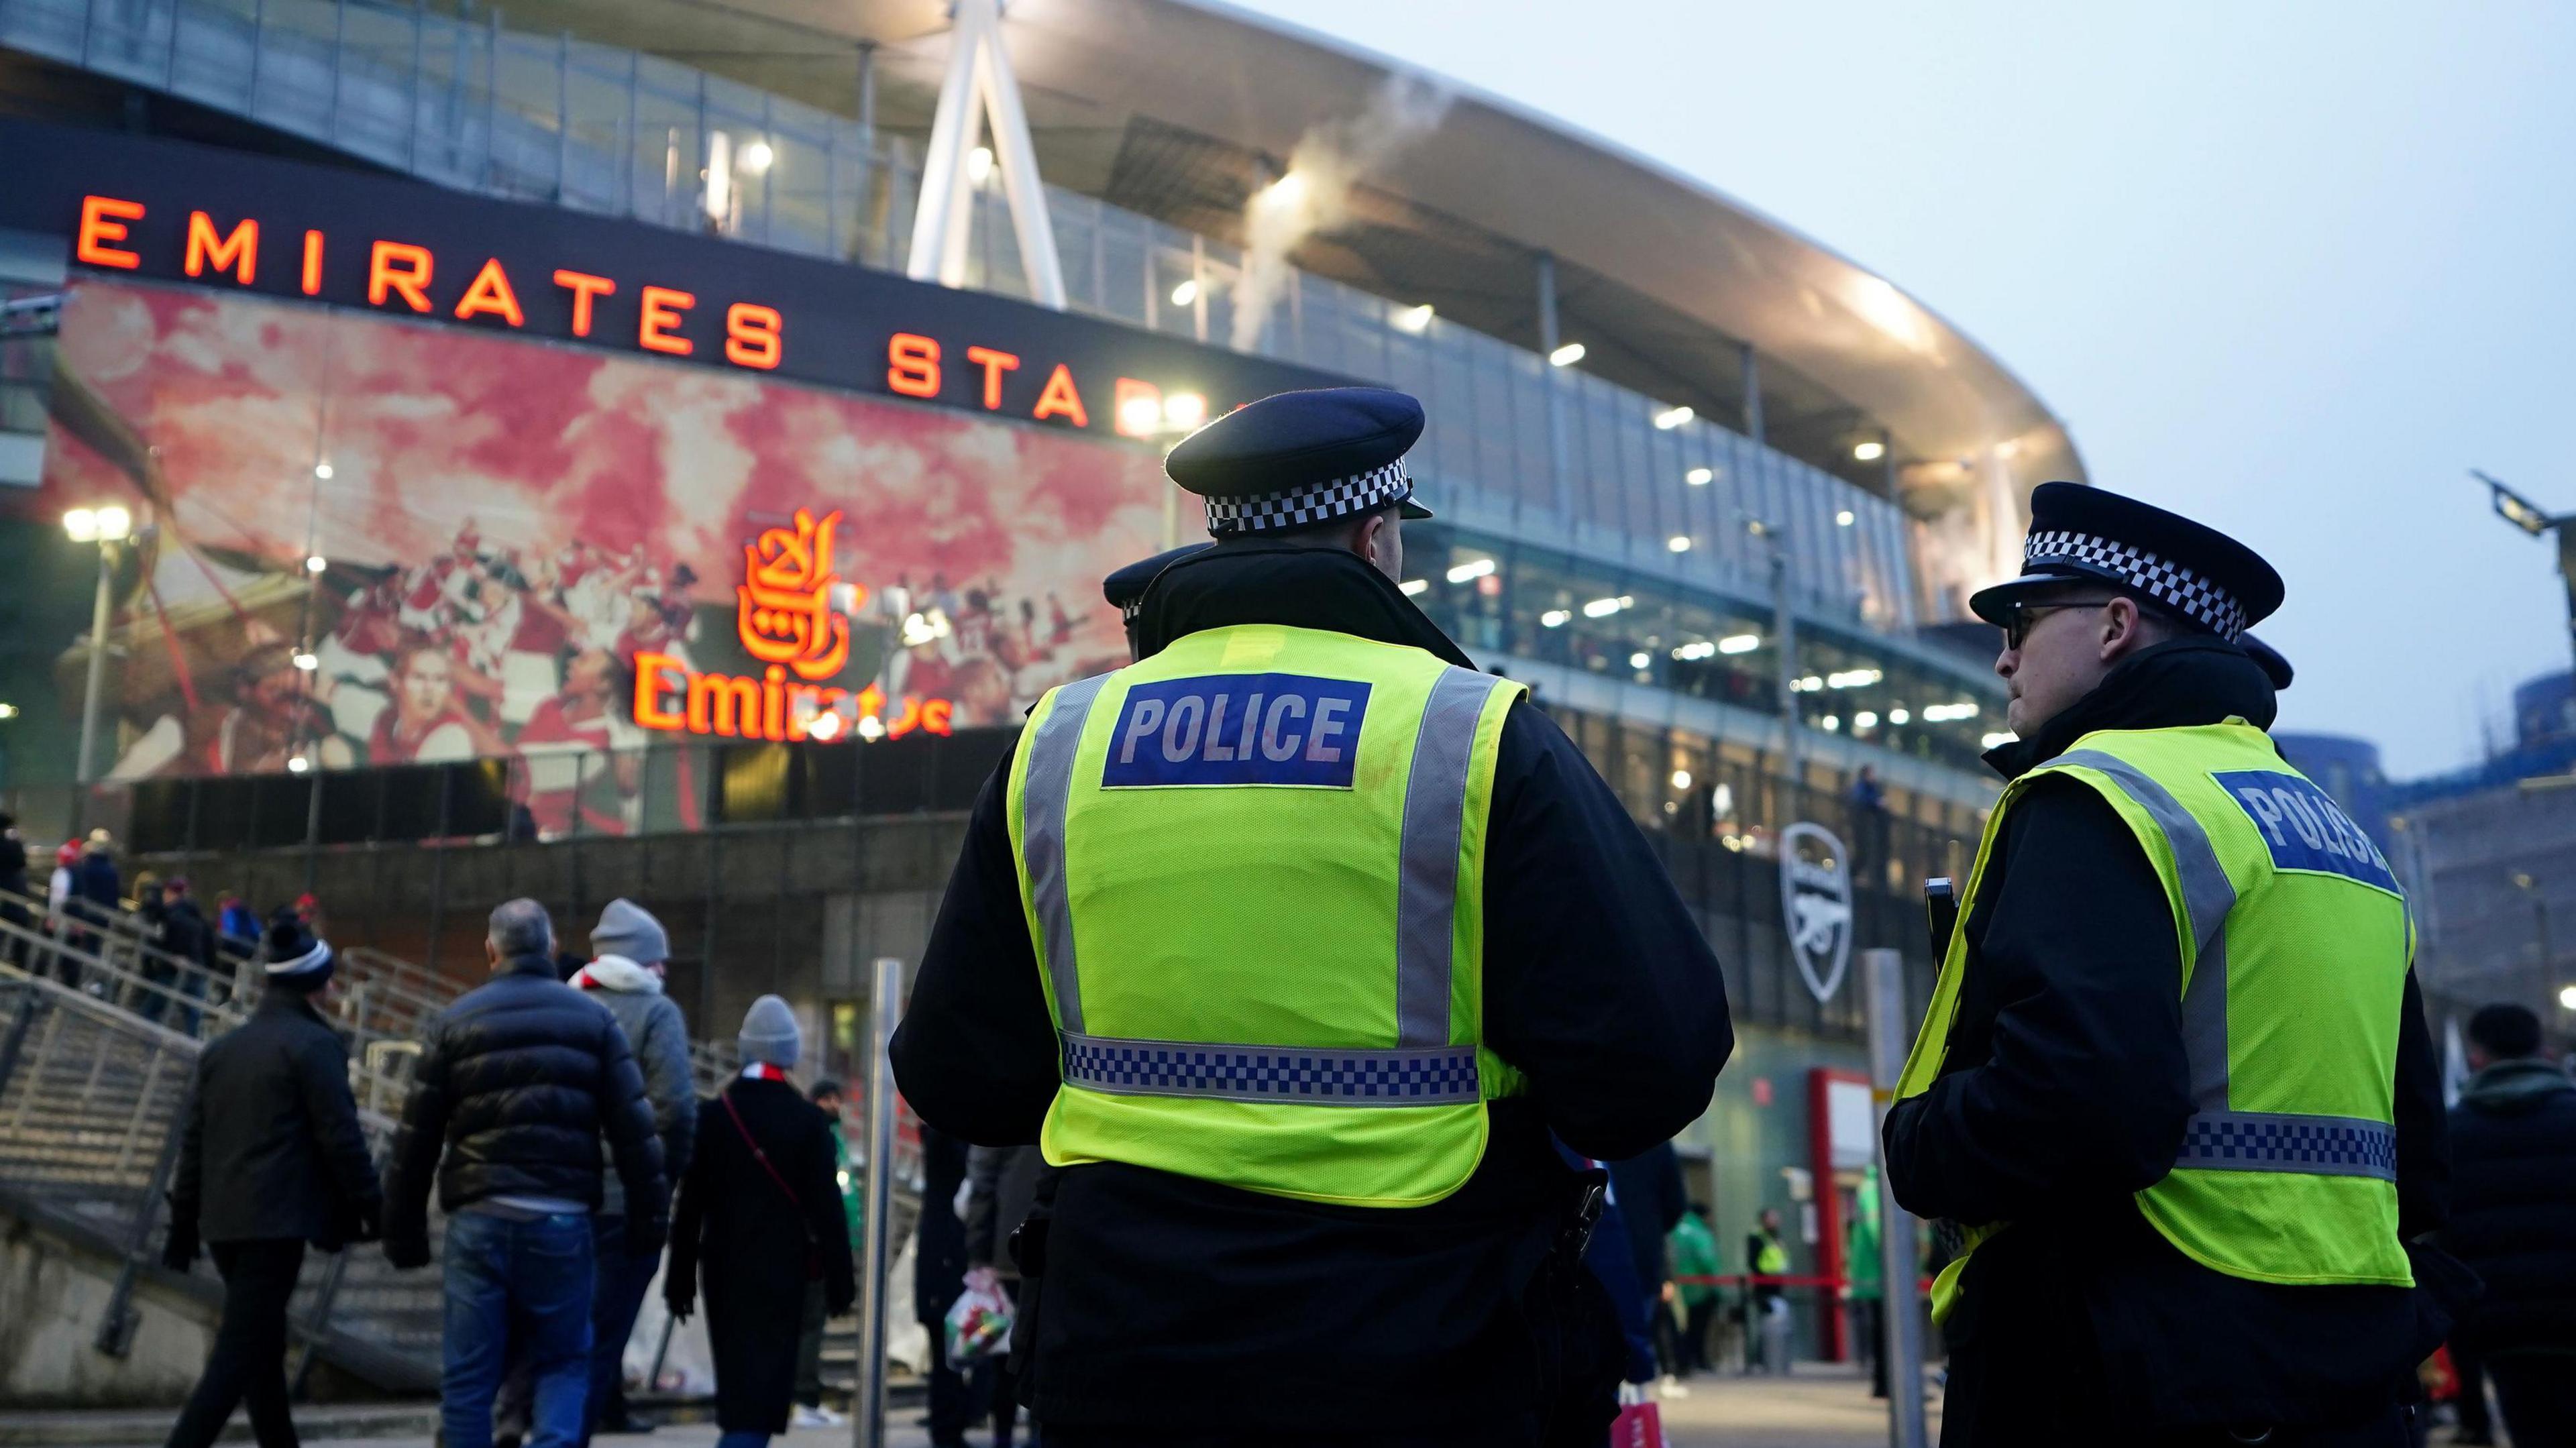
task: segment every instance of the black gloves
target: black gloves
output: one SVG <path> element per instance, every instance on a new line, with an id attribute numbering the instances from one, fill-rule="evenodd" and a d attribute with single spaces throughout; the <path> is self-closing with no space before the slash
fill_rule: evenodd
<path id="1" fill-rule="evenodd" d="M 432 1258 L 429 1242 L 425 1234 L 417 1235 L 405 1234 L 397 1236 L 389 1235 L 384 1238 L 384 1250 L 386 1258 L 393 1267 L 400 1270 L 412 1270 L 430 1265 Z"/>
<path id="2" fill-rule="evenodd" d="M 680 1278 L 666 1279 L 665 1302 L 674 1320 L 685 1321 L 694 1314 L 694 1296 L 690 1284 Z"/>
<path id="3" fill-rule="evenodd" d="M 194 1223 L 172 1219 L 161 1258 L 162 1264 L 174 1272 L 185 1273 L 189 1271 L 199 1251 L 200 1245 L 197 1228 Z"/>

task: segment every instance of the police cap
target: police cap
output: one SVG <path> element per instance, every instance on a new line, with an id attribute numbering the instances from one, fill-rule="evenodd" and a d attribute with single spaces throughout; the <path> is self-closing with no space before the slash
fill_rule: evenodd
<path id="1" fill-rule="evenodd" d="M 2033 490 L 2023 572 L 2018 578 L 1979 591 L 1969 599 L 1972 610 L 1986 621 L 2003 626 L 2014 603 L 2061 591 L 2068 582 L 2098 579 L 2141 594 L 2190 624 L 2231 641 L 2282 605 L 2285 587 L 2276 571 L 2250 548 L 2213 528 L 2132 498 L 2071 482 L 2048 482 Z"/>
<path id="2" fill-rule="evenodd" d="M 1172 549 L 1123 566 L 1106 576 L 1102 584 L 1105 600 L 1131 620 L 1141 607 L 1144 595 L 1153 580 L 1169 565 L 1214 546 L 1211 542 L 1199 542 Z"/>
<path id="3" fill-rule="evenodd" d="M 1356 386 L 1280 393 L 1248 404 L 1185 438 L 1167 457 L 1166 470 L 1173 483 L 1205 499 L 1209 531 L 1218 538 L 1302 528 L 1399 504 L 1406 519 L 1433 516 L 1412 499 L 1412 484 L 1403 460 L 1425 427 L 1424 411 L 1413 397 L 1388 389 Z"/>
<path id="4" fill-rule="evenodd" d="M 2288 689 L 2293 683 L 2295 675 L 2292 665 L 2277 649 L 2248 632 L 2240 635 L 2236 641 L 2239 648 L 2253 659 L 2262 669 L 2276 692 Z"/>

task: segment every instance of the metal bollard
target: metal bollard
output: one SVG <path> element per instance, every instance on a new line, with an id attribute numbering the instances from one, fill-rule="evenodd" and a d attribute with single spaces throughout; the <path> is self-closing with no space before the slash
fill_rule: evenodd
<path id="1" fill-rule="evenodd" d="M 1886 1177 L 1882 1148 L 1879 1194 L 1882 1262 L 1884 1342 L 1888 1378 L 1891 1448 L 1926 1448 L 1927 1430 L 1923 1393 L 1924 1344 L 1923 1307 L 1917 1285 L 1916 1218 L 1898 1205 Z M 1906 1004 L 1902 957 L 1896 949 L 1880 948 L 1862 951 L 1874 1114 L 1881 1124 L 1909 1052 L 1912 1022 Z"/>
<path id="2" fill-rule="evenodd" d="M 895 958 L 879 958 L 873 962 L 867 1103 L 868 1152 L 862 1254 L 859 1264 L 861 1296 L 855 1395 L 851 1414 L 854 1448 L 882 1448 L 885 1443 L 887 1284 L 890 1268 L 889 1218 L 891 1213 L 895 1092 L 889 1045 L 900 1013 L 903 963 Z"/>

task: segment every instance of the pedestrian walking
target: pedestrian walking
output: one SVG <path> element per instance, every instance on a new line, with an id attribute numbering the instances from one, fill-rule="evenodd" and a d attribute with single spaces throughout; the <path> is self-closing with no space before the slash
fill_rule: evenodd
<path id="1" fill-rule="evenodd" d="M 1678 1296 L 1665 1250 L 1666 1237 L 1682 1219 L 1689 1204 L 1677 1154 L 1669 1141 L 1637 1155 L 1607 1164 L 1624 1223 L 1626 1240 L 1634 1262 L 1634 1277 L 1649 1303 L 1653 1345 L 1662 1391 L 1668 1396 L 1687 1395 L 1680 1383 L 1680 1347 L 1672 1307 Z"/>
<path id="2" fill-rule="evenodd" d="M 748 1009 L 737 1040 L 744 1068 L 699 1114 L 697 1146 L 674 1211 L 671 1261 L 665 1277 L 666 1302 L 676 1319 L 690 1316 L 702 1287 L 715 1369 L 718 1448 L 759 1448 L 789 1426 L 805 1285 L 820 1282 L 828 1313 L 847 1313 L 855 1301 L 854 1271 L 827 1122 L 787 1077 L 801 1055 L 801 1034 L 789 1006 L 775 995 L 763 995 Z"/>
<path id="3" fill-rule="evenodd" d="M 1337 388 L 1264 398 L 1192 434 L 1166 460 L 1172 481 L 1205 497 L 1213 546 L 1155 566 L 1133 617 L 1135 664 L 1050 691 L 977 803 L 891 1056 L 906 1098 L 926 1120 L 984 1146 L 1042 1145 L 1060 1172 L 1021 1232 L 1023 1393 L 1052 1445 L 1206 1443 L 1227 1424 L 1320 1445 L 1372 1435 L 1423 1443 L 1597 1441 L 1616 1414 L 1616 1324 L 1597 1295 L 1572 1290 L 1601 1191 L 1556 1155 L 1550 1131 L 1586 1157 L 1624 1159 L 1664 1141 L 1703 1112 L 1733 1041 L 1717 962 L 1643 834 L 1575 747 L 1509 680 L 1484 673 L 1401 592 L 1404 517 L 1422 517 L 1403 458 L 1424 427 L 1418 402 L 1378 388 Z"/>
<path id="4" fill-rule="evenodd" d="M 320 1009 L 334 975 L 332 949 L 290 919 L 279 922 L 266 941 L 262 996 L 246 1021 L 205 1046 L 198 1058 L 172 1184 L 164 1266 L 186 1273 L 204 1245 L 224 1282 L 223 1305 L 205 1367 L 166 1440 L 170 1448 L 206 1448 L 217 1441 L 236 1407 L 245 1404 L 260 1448 L 295 1448 L 284 1364 L 288 1306 L 308 1244 L 329 1253 L 376 1238 L 383 1201 L 348 1080 L 347 1052 Z"/>
<path id="5" fill-rule="evenodd" d="M 806 1282 L 798 1348 L 794 1407 L 791 1428 L 844 1426 L 848 1418 L 825 1404 L 820 1360 L 830 1317 L 820 1279 Z M 839 1081 L 828 1078 L 816 1081 L 807 1095 L 826 1120 L 836 1192 L 841 1204 L 847 1239 L 855 1252 L 861 1241 L 862 1211 L 858 1194 L 851 1190 L 846 1144 L 842 1129 L 843 1089 Z"/>
<path id="6" fill-rule="evenodd" d="M 666 1235 L 667 1193 L 653 1111 L 626 1035 L 607 1006 L 555 978 L 552 923 L 538 902 L 518 898 L 493 910 L 485 944 L 493 978 L 430 1019 L 386 1173 L 386 1254 L 397 1269 L 429 1265 L 427 1200 L 434 1179 L 446 1216 L 440 1434 L 445 1448 L 490 1448 L 495 1403 L 514 1339 L 526 1354 L 534 1390 L 528 1448 L 569 1448 L 582 1438 L 591 1366 L 594 1257 L 592 1218 L 603 1204 L 600 1140 L 605 1133 L 624 1196 L 624 1252 L 646 1258 L 659 1251 Z"/>
<path id="7" fill-rule="evenodd" d="M 28 907 L 30 894 L 28 853 L 14 814 L 0 809 L 0 920 L 15 928 L 0 945 L 0 960 L 24 968 L 32 959 L 28 940 L 20 933 L 32 930 L 33 916 Z"/>
<path id="8" fill-rule="evenodd" d="M 964 1221 L 955 1206 L 966 1183 L 970 1149 L 965 1141 L 926 1121 L 921 1126 L 923 1179 L 921 1209 L 915 1225 L 914 1296 L 915 1318 L 928 1332 L 931 1364 L 926 1425 L 933 1448 L 962 1448 L 973 1408 L 964 1371 L 947 1359 L 946 1315 L 963 1293 L 963 1280 L 968 1267 Z"/>
<path id="9" fill-rule="evenodd" d="M 1877 1168 L 1866 1167 L 1845 1232 L 1843 1299 L 1849 1304 L 1851 1332 L 1870 1368 L 1873 1397 L 1885 1398 L 1888 1394 L 1885 1312 L 1884 1271 Z"/>
<path id="10" fill-rule="evenodd" d="M 69 950 L 88 950 L 87 936 L 75 924 L 74 900 L 81 855 L 79 841 L 67 841 L 57 849 L 47 889 L 47 922 L 50 934 L 61 947 L 51 953 L 54 972 L 63 984 L 77 988 L 81 982 L 81 968 Z"/>
<path id="11" fill-rule="evenodd" d="M 1668 1248 L 1684 1312 L 1680 1346 L 1682 1354 L 1680 1371 L 1684 1376 L 1714 1370 L 1710 1352 L 1710 1334 L 1722 1296 L 1714 1280 L 1722 1270 L 1707 1204 L 1692 1202 L 1669 1236 Z"/>
<path id="12" fill-rule="evenodd" d="M 967 1208 L 964 1221 L 966 1259 L 970 1281 L 988 1280 L 1013 1304 L 1015 1321 L 1020 1302 L 1023 1275 L 1010 1250 L 1011 1236 L 1034 1208 L 1045 1162 L 1035 1146 L 1001 1147 L 976 1146 L 969 1153 L 967 1167 Z M 1017 1378 L 1005 1353 L 988 1359 L 982 1368 L 995 1448 L 1011 1448 L 1019 1410 Z M 1033 1421 L 1030 1436 L 1033 1443 L 1042 1439 Z"/>
<path id="13" fill-rule="evenodd" d="M 2475 1012 L 2467 1029 L 2471 1076 L 2449 1118 L 2453 1168 L 2450 1220 L 2441 1240 L 2486 1282 L 2485 1292 L 2465 1313 L 2454 1335 L 2491 1378 L 2509 1439 L 2515 1445 L 2576 1443 L 2576 1081 L 2546 1055 L 2539 1019 L 2521 1004 L 2495 1004 Z"/>
<path id="14" fill-rule="evenodd" d="M 1793 1314 L 1783 1285 L 1776 1280 L 1748 1281 L 1746 1296 L 1746 1372 L 1758 1365 L 1773 1375 L 1789 1375 L 1792 1367 L 1791 1331 Z M 1777 1279 L 1788 1275 L 1791 1263 L 1781 1236 L 1781 1217 L 1776 1208 L 1766 1208 L 1759 1214 L 1756 1230 L 1746 1240 L 1746 1271 L 1751 1278 Z"/>
<path id="15" fill-rule="evenodd" d="M 1933 1288 L 1950 1353 L 1944 1443 L 2264 1441 L 2277 1447 L 2399 1440 L 2417 1365 L 2440 1341 L 2447 1312 L 2455 1265 L 2415 1241 L 2441 1225 L 2445 1138 L 2437 1069 L 2409 959 L 2413 934 L 2395 877 L 2365 832 L 2272 746 L 2276 684 L 2238 638 L 2283 602 L 2283 581 L 2251 548 L 2205 525 L 2101 489 L 2051 482 L 2034 491 L 2022 576 L 1973 595 L 1971 608 L 2001 629 L 2011 740 L 1985 756 L 2007 782 L 1987 824 L 1926 1019 L 1883 1127 L 1887 1187 L 1916 1215 L 1947 1220 L 1964 1242 Z"/>
<path id="16" fill-rule="evenodd" d="M 665 1179 L 677 1182 L 685 1172 L 695 1145 L 698 1107 L 687 1029 L 680 1007 L 663 991 L 669 951 L 667 934 L 656 916 L 625 898 L 617 898 L 606 905 L 591 935 L 592 959 L 573 976 L 572 984 L 608 1009 L 623 1032 L 640 1073 L 661 1148 Z M 641 1431 L 624 1397 L 623 1353 L 662 1257 L 658 1237 L 651 1250 L 630 1250 L 627 1243 L 630 1215 L 624 1183 L 614 1171 L 603 1170 L 600 1206 L 592 1222 L 596 1268 L 592 1312 L 593 1337 L 584 1435 Z M 603 1165 L 613 1160 L 613 1144 L 603 1143 Z"/>

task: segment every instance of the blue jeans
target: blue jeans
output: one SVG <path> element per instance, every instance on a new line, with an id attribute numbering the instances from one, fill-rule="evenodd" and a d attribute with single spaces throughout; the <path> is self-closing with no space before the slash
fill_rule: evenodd
<path id="1" fill-rule="evenodd" d="M 592 1312 L 593 1338 L 586 1415 L 587 1429 L 595 1430 L 603 1415 L 622 1400 L 622 1364 L 624 1351 L 660 1261 L 660 1252 L 635 1257 L 625 1247 L 625 1216 L 601 1216 L 592 1218 L 597 1259 Z"/>
<path id="2" fill-rule="evenodd" d="M 491 1448 L 493 1402 L 516 1340 L 531 1369 L 535 1396 L 526 1448 L 574 1448 L 581 1438 L 589 1372 L 593 1255 L 590 1218 L 580 1213 L 554 1214 L 524 1222 L 470 1210 L 449 1217 L 444 1260 L 444 1364 L 441 1387 L 442 1436 L 445 1448 Z"/>
<path id="3" fill-rule="evenodd" d="M 721 1433 L 715 1448 L 765 1448 L 772 1438 L 769 1433 L 747 1430 L 731 1430 Z"/>

